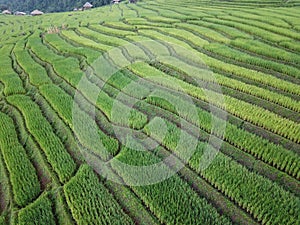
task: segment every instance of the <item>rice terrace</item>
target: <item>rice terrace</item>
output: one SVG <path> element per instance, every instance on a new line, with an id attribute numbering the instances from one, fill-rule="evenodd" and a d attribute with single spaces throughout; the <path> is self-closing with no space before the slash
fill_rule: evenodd
<path id="1" fill-rule="evenodd" d="M 0 224 L 35 224 L 40 225 L 67 224 L 146 224 L 190 225 L 263 224 L 300 225 L 300 0 L 294 0 L 130 0 L 114 1 L 106 5 L 94 7 L 95 2 L 87 3 L 81 8 L 65 12 L 44 12 L 32 3 L 35 10 L 30 14 L 8 7 L 0 16 Z"/>

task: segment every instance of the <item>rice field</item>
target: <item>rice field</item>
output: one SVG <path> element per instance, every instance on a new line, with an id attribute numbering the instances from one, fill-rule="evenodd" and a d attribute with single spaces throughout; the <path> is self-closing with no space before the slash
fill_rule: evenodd
<path id="1" fill-rule="evenodd" d="M 258 0 L 208 1 L 186 0 L 182 1 L 144 0 L 134 4 L 123 2 L 86 11 L 46 14 L 40 17 L 0 15 L 0 224 L 221 224 L 271 224 L 300 225 L 300 1 Z"/>

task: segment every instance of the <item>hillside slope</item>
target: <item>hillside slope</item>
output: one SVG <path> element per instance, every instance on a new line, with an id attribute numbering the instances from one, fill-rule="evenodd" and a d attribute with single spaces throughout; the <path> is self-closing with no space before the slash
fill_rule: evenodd
<path id="1" fill-rule="evenodd" d="M 166 0 L 144 1 L 133 4 L 121 3 L 85 11 L 45 14 L 40 17 L 0 15 L 0 225 L 109 224 L 181 225 L 185 224 L 202 225 L 231 225 L 235 224 L 256 225 L 300 225 L 300 7 L 292 6 L 300 0 L 284 3 L 279 0 L 202 1 L 196 0 Z"/>

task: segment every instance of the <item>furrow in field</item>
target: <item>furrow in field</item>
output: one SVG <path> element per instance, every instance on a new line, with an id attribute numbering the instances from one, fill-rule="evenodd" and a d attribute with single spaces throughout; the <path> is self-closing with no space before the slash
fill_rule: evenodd
<path id="1" fill-rule="evenodd" d="M 289 109 L 296 111 L 298 111 L 297 107 L 298 103 L 298 102 L 288 97 L 283 96 L 275 92 L 271 92 L 255 86 L 253 85 L 246 84 L 231 78 L 226 78 L 228 77 L 218 74 L 214 74 L 219 85 L 230 88 L 234 90 L 238 91 L 258 97 L 267 101 L 269 101 L 277 104 L 284 107 L 280 110 L 279 108 L 278 112 L 280 116 L 281 115 L 285 117 L 290 118 L 293 120 L 297 119 L 297 114 L 296 112 L 294 117 L 292 112 L 289 110 L 284 113 L 280 111 L 285 109 L 284 108 Z M 154 31 L 141 31 L 142 34 L 151 37 L 163 38 L 165 37 Z M 273 111 L 277 112 L 273 105 L 267 108 Z M 209 81 L 209 77 L 202 76 L 204 80 Z M 268 106 L 268 103 L 267 105 L 263 104 L 259 104 L 259 106 L 264 107 Z M 293 102 L 291 106 L 289 102 Z M 247 102 L 247 98 L 243 98 L 246 100 Z M 172 40 L 171 38 L 168 39 Z"/>
<path id="2" fill-rule="evenodd" d="M 205 143 L 199 143 L 199 152 L 193 155 L 191 160 L 187 161 L 189 165 L 208 181 L 214 185 L 219 190 L 242 208 L 246 210 L 258 220 L 263 223 L 272 220 L 272 222 L 280 224 L 283 220 L 286 223 L 292 223 L 297 221 L 297 213 L 290 217 L 290 209 L 293 209 L 299 202 L 299 198 L 289 192 L 286 191 L 279 186 L 261 176 L 247 170 L 247 169 L 221 153 L 214 152 L 215 150 Z M 163 138 L 161 137 L 160 130 L 155 128 L 156 126 L 160 127 L 159 117 L 147 125 L 145 131 L 152 137 L 165 145 L 167 149 L 174 151 L 176 155 L 184 161 L 188 160 L 185 151 L 182 151 L 183 146 L 178 145 L 178 140 L 174 137 L 187 138 L 189 142 L 181 142 L 184 143 L 191 143 L 198 140 L 187 136 L 182 135 L 182 130 L 171 124 L 167 125 L 169 130 L 167 135 Z M 205 170 L 201 170 L 201 165 L 204 161 L 201 158 L 205 152 L 211 156 L 216 155 L 213 161 Z M 282 208 L 286 208 L 286 204 L 285 200 L 288 195 L 291 200 L 290 204 L 285 212 L 282 212 Z M 261 204 L 266 204 L 269 214 L 260 214 L 261 207 L 265 207 Z M 286 215 L 281 218 L 282 214 L 278 214 L 278 211 Z M 266 191 L 261 192 L 261 188 L 266 188 Z M 246 194 L 248 191 L 253 192 L 250 195 Z M 240 190 L 243 190 L 244 195 L 240 194 Z M 269 193 L 270 188 L 275 189 Z M 284 205 L 279 206 L 279 202 Z M 257 191 L 254 190 L 257 186 Z M 253 185 L 249 184 L 253 182 Z"/>
<path id="3" fill-rule="evenodd" d="M 216 43 L 212 43 L 210 44 L 206 43 L 197 36 L 191 33 L 187 36 L 183 34 L 182 30 L 179 30 L 175 28 L 152 28 L 164 34 L 171 36 L 181 40 L 187 43 L 192 47 L 198 51 L 208 56 L 208 57 L 227 62 L 231 64 L 258 71 L 259 72 L 263 72 L 271 75 L 294 83 L 299 84 L 298 73 L 298 69 L 290 66 L 285 66 L 284 68 L 278 63 L 267 60 L 263 60 L 246 54 L 247 53 L 240 52 L 224 45 Z"/>
<path id="4" fill-rule="evenodd" d="M 39 107 L 32 101 L 30 97 L 27 96 L 17 95 L 7 97 L 8 102 L 18 108 L 22 113 L 25 119 L 26 124 L 29 130 L 33 135 L 43 150 L 54 170 L 58 175 L 61 183 L 63 183 L 69 179 L 73 174 L 75 170 L 76 166 L 74 162 L 71 157 L 65 149 L 61 141 L 55 134 L 50 124 L 44 117 Z"/>
<path id="5" fill-rule="evenodd" d="M 14 205 L 13 198 L 11 180 L 10 182 L 7 166 L 6 168 L 5 163 L 1 151 L 0 154 L 0 201 L 0 221 L 3 223 L 7 222 L 9 214 L 10 214 L 10 207 L 12 207 Z"/>
<path id="6" fill-rule="evenodd" d="M 62 106 L 66 106 L 67 101 L 73 103 L 73 99 L 70 97 L 66 97 L 66 93 L 62 92 L 64 91 L 59 91 L 59 88 L 53 86 L 47 85 L 43 85 L 40 89 L 41 91 L 52 104 L 52 105 L 56 110 L 58 112 L 62 112 L 60 105 Z M 130 214 L 134 217 L 134 219 L 138 221 L 142 221 L 141 217 L 146 219 L 148 222 L 152 221 L 151 223 L 154 223 L 151 217 L 139 204 L 135 205 L 134 205 L 132 201 L 136 202 L 133 197 L 130 201 L 127 202 L 131 204 L 131 206 L 127 206 L 123 205 L 121 206 L 125 209 L 130 210 Z M 126 188 L 118 188 L 113 190 L 120 195 L 121 193 L 119 192 L 124 192 L 130 195 L 130 191 L 126 190 Z M 62 98 L 60 102 L 55 101 L 55 96 L 58 95 Z M 66 121 L 66 118 L 70 118 L 65 114 L 65 116 L 62 115 L 62 119 Z M 135 211 L 138 207 L 139 209 L 140 214 L 136 214 Z M 64 110 L 65 113 L 70 111 L 69 110 Z M 85 127 L 86 127 L 86 124 L 81 125 Z M 71 121 L 67 119 L 67 123 Z M 63 107 L 67 109 L 68 107 Z M 86 116 L 82 116 L 85 117 L 86 119 Z M 87 133 L 89 132 L 84 131 Z M 72 108 L 72 103 L 71 106 Z"/>

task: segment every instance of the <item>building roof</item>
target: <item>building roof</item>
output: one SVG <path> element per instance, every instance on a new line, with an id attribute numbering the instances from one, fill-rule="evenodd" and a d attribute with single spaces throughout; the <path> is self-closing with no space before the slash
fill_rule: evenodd
<path id="1" fill-rule="evenodd" d="M 1 12 L 3 13 L 1 14 L 12 14 L 11 11 L 7 10 L 5 10 Z"/>
<path id="2" fill-rule="evenodd" d="M 31 14 L 32 15 L 40 15 L 45 14 L 43 12 L 36 9 L 37 10 L 32 11 Z"/>
<path id="3" fill-rule="evenodd" d="M 92 8 L 93 6 L 91 3 L 87 2 L 83 5 L 83 8 Z"/>
<path id="4" fill-rule="evenodd" d="M 15 15 L 26 15 L 26 13 L 25 12 L 21 12 L 17 11 L 16 10 Z"/>

